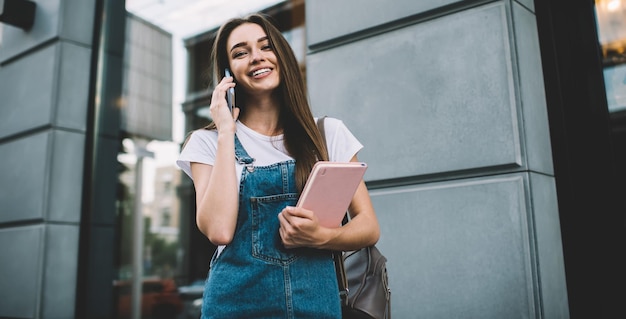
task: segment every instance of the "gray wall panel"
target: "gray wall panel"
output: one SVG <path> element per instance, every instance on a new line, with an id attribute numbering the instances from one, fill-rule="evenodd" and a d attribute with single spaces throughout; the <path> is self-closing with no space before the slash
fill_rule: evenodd
<path id="1" fill-rule="evenodd" d="M 58 36 L 61 0 L 37 0 L 36 5 L 35 20 L 31 29 L 27 32 L 19 28 L 7 25 L 2 25 L 2 46 L 0 46 L 0 64 L 5 63 L 7 59 L 14 58 L 15 56 L 35 47 Z"/>
<path id="2" fill-rule="evenodd" d="M 457 0 L 396 0 L 392 2 L 372 0 L 344 0 L 340 1 L 326 0 L 316 0 L 306 2 L 306 23 L 314 27 L 307 27 L 307 40 L 309 45 L 314 45 L 318 43 L 385 23 L 453 3 L 464 2 Z"/>
<path id="3" fill-rule="evenodd" d="M 307 78 L 313 111 L 316 116 L 326 115 L 342 119 L 365 146 L 358 157 L 371 165 L 365 177 L 370 182 L 372 199 L 381 225 L 380 248 L 387 257 L 391 283 L 393 316 L 401 318 L 569 318 L 568 308 L 545 96 L 533 0 L 473 1 L 400 1 L 392 4 L 366 0 L 337 2 L 315 0 L 306 2 L 309 52 L 307 58 Z"/>
<path id="4" fill-rule="evenodd" d="M 55 122 L 56 126 L 84 131 L 86 127 L 88 98 L 89 90 L 89 73 L 84 71 L 90 68 L 91 53 L 90 49 L 67 42 L 60 44 L 60 55 L 58 79 L 54 82 L 58 84 L 58 92 Z"/>
<path id="5" fill-rule="evenodd" d="M 58 51 L 58 46 L 49 46 L 28 56 L 0 68 L 0 78 L 5 79 L 0 86 L 0 95 L 2 99 L 2 107 L 0 107 L 0 138 L 39 126 L 45 125 L 50 123 L 52 116 L 54 100 L 55 76 L 56 72 L 55 63 Z M 11 47 L 5 44 L 4 39 L 1 48 Z"/>
<path id="6" fill-rule="evenodd" d="M 66 0 L 62 1 L 63 7 L 62 9 L 63 15 L 60 19 L 60 33 L 63 39 L 67 39 L 90 46 L 92 42 L 93 32 L 95 0 Z"/>
<path id="7" fill-rule="evenodd" d="M 529 169 L 535 171 L 553 175 L 553 169 L 549 127 L 545 96 L 541 58 L 539 54 L 539 44 L 535 16 L 526 9 L 515 3 L 512 7 L 516 47 L 524 49 L 517 51 L 517 68 L 519 75 L 519 89 L 521 101 L 521 110 L 523 118 L 523 127 L 526 144 L 525 150 Z"/>
<path id="8" fill-rule="evenodd" d="M 326 0 L 307 1 L 306 8 L 306 22 L 314 28 L 307 28 L 307 41 L 310 46 L 314 46 L 319 43 L 331 40 L 370 28 L 374 28 L 383 24 L 433 10 L 450 5 L 469 5 L 482 2 L 480 1 L 446 0 L 396 0 L 392 2 L 372 0 L 344 0 L 340 1 Z M 517 0 L 529 10 L 534 11 L 534 0 Z"/>
<path id="9" fill-rule="evenodd" d="M 532 0 L 515 0 L 522 5 L 528 10 L 529 10 L 534 13 L 534 1 Z"/>
<path id="10" fill-rule="evenodd" d="M 43 236 L 43 226 L 29 226 L 6 229 L 0 229 L 0 252 L 2 259 L 0 263 L 0 292 L 3 292 L 0 301 L 0 318 L 38 318 L 42 272 L 43 256 L 42 246 Z M 67 288 L 61 285 L 58 289 Z"/>
<path id="11" fill-rule="evenodd" d="M 538 174 L 530 173 L 530 188 L 532 192 L 534 224 L 536 236 L 537 254 L 540 277 L 544 318 L 569 318 L 569 312 L 561 237 L 557 198 L 554 177 Z"/>
<path id="12" fill-rule="evenodd" d="M 534 297 L 527 218 L 529 208 L 526 204 L 524 174 L 509 176 L 502 176 L 393 188 L 371 191 L 372 198 L 381 226 L 382 236 L 378 246 L 388 259 L 388 267 L 392 292 L 392 302 L 393 316 L 397 318 L 535 318 L 533 301 Z"/>
<path id="13" fill-rule="evenodd" d="M 2 45 L 0 48 L 0 64 L 4 63 L 8 60 L 58 37 L 76 43 L 83 44 L 90 47 L 93 35 L 94 0 L 36 0 L 36 6 L 35 20 L 33 27 L 27 32 L 21 29 L 7 25 L 3 25 L 2 38 Z"/>
<path id="14" fill-rule="evenodd" d="M 74 314 L 75 291 L 78 268 L 78 255 L 79 229 L 78 225 L 56 225 L 50 224 L 46 226 L 46 246 L 45 250 L 46 258 L 46 262 L 44 272 L 44 279 L 42 301 L 42 318 L 72 318 Z"/>
<path id="15" fill-rule="evenodd" d="M 0 144 L 0 181 L 10 181 L 12 187 L 4 187 L 0 194 L 0 206 L 2 210 L 0 217 L 0 222 L 8 222 L 21 221 L 44 218 L 45 214 L 47 185 L 49 168 L 48 163 L 48 147 L 50 139 L 50 134 L 46 132 L 30 136 L 4 144 Z"/>
<path id="16" fill-rule="evenodd" d="M 35 0 L 37 7 L 34 27 L 26 31 L 1 23 L 0 68 L 0 179 L 5 186 L 0 193 L 0 252 L 0 318 L 73 318 L 75 309 L 77 274 L 85 274 L 89 263 L 79 264 L 78 259 L 85 137 L 90 75 L 91 48 L 96 0 Z M 111 296 L 112 264 L 115 240 L 112 236 L 100 236 L 95 240 L 107 240 L 106 244 L 101 244 L 106 251 L 86 250 L 97 258 L 105 255 L 109 263 L 92 276 L 102 276 L 107 283 L 95 288 L 102 291 L 100 307 L 112 308 Z M 115 147 L 108 156 L 96 155 L 115 164 L 117 151 Z M 123 9 L 124 1 L 116 1 L 116 6 Z M 114 219 L 114 208 L 107 211 Z M 110 313 L 99 318 L 113 317 Z M 108 192 L 115 193 L 114 187 Z M 115 205 L 112 199 L 109 206 Z"/>
<path id="17" fill-rule="evenodd" d="M 307 73 L 313 111 L 317 115 L 327 115 L 340 118 L 366 146 L 359 157 L 371 164 L 366 178 L 371 180 L 419 175 L 498 166 L 523 166 L 518 126 L 513 75 L 505 4 L 496 3 L 457 13 L 309 55 Z M 347 66 L 351 72 L 343 72 Z"/>
<path id="18" fill-rule="evenodd" d="M 52 146 L 52 153 L 50 186 L 48 212 L 48 219 L 52 221 L 69 222 L 79 222 L 81 213 L 82 193 L 83 188 L 82 184 L 84 157 L 85 136 L 79 133 L 62 131 L 56 131 L 53 133 Z"/>

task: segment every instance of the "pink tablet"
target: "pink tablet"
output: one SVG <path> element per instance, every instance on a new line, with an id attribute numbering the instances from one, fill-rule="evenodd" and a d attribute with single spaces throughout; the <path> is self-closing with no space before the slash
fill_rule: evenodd
<path id="1" fill-rule="evenodd" d="M 320 161 L 315 164 L 313 168 L 296 206 L 314 211 L 319 220 L 320 225 L 333 228 L 340 227 L 344 216 L 359 185 L 362 180 L 367 167 L 366 163 L 360 162 L 336 162 Z"/>

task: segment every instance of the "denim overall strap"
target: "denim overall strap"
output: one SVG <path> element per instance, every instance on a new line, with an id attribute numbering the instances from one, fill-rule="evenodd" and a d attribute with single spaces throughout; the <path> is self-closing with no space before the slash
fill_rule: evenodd
<path id="1" fill-rule="evenodd" d="M 254 166 L 253 166 L 255 159 L 249 156 L 247 152 L 243 147 L 241 143 L 236 134 L 235 135 L 235 158 L 238 163 L 242 165 L 245 165 L 248 170 L 248 171 L 252 171 Z"/>

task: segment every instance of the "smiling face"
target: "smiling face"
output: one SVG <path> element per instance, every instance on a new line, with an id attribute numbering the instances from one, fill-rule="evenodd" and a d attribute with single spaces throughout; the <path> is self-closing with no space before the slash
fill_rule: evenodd
<path id="1" fill-rule="evenodd" d="M 253 23 L 244 23 L 233 30 L 229 36 L 226 45 L 228 59 L 232 73 L 237 82 L 238 88 L 242 89 L 249 95 L 256 95 L 269 94 L 280 85 L 280 81 L 279 68 L 276 56 L 266 33 L 260 25 Z"/>
<path id="2" fill-rule="evenodd" d="M 278 118 L 279 126 L 283 129 L 285 149 L 296 158 L 296 184 L 302 189 L 314 164 L 319 159 L 328 159 L 328 154 L 322 137 L 316 127 L 309 104 L 303 75 L 299 63 L 288 42 L 277 27 L 262 14 L 252 14 L 243 18 L 234 18 L 223 24 L 218 31 L 211 52 L 213 79 L 215 84 L 222 80 L 225 68 L 230 68 L 237 84 L 235 88 L 237 105 L 240 110 L 239 119 L 245 118 L 248 105 L 270 98 L 268 104 L 257 103 L 258 106 L 276 104 L 279 112 Z"/>

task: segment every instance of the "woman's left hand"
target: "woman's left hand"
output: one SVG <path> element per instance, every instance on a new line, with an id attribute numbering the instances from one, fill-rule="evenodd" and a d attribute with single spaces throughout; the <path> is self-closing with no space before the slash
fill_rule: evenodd
<path id="1" fill-rule="evenodd" d="M 323 242 L 320 235 L 324 228 L 320 226 L 317 218 L 312 211 L 296 207 L 288 206 L 279 213 L 278 216 L 280 224 L 279 233 L 283 243 L 286 248 L 308 247 L 315 247 L 320 246 Z"/>

